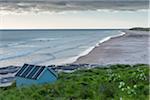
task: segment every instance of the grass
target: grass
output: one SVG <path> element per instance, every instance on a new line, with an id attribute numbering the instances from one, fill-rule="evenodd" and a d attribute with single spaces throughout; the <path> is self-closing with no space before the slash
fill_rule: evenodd
<path id="1" fill-rule="evenodd" d="M 137 65 L 112 65 L 108 68 L 102 67 L 104 68 L 85 69 L 79 70 L 72 73 L 61 73 L 60 72 L 58 81 L 53 84 L 49 84 L 34 86 L 23 88 L 17 88 L 16 89 L 15 84 L 13 86 L 5 88 L 0 88 L 0 100 L 113 100 L 122 100 L 149 100 L 149 65 L 139 64 Z"/>

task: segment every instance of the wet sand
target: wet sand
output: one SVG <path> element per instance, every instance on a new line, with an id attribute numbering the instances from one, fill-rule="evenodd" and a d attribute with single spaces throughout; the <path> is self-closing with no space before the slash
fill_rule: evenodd
<path id="1" fill-rule="evenodd" d="M 138 64 L 140 63 L 145 64 L 149 64 L 149 60 L 150 54 L 149 55 L 150 46 L 149 42 L 150 38 L 150 33 L 142 31 L 125 31 L 126 34 L 120 37 L 113 38 L 101 44 L 97 47 L 92 50 L 89 54 L 81 57 L 75 62 L 73 63 L 80 64 L 84 63 L 95 64 L 99 64 L 103 65 L 112 64 Z"/>

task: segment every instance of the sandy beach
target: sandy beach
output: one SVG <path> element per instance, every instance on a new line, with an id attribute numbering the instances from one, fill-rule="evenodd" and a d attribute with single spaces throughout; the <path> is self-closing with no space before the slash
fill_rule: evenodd
<path id="1" fill-rule="evenodd" d="M 96 64 L 100 64 L 104 65 L 109 64 L 138 64 L 140 63 L 145 64 L 149 64 L 149 55 L 150 57 L 149 51 L 150 47 L 149 43 L 150 35 L 148 32 L 140 31 L 125 31 L 126 34 L 120 37 L 113 38 L 101 44 L 97 47 L 92 50 L 89 54 L 81 57 L 75 62 L 74 63 L 78 64 L 78 63 L 82 64 L 83 63 Z"/>

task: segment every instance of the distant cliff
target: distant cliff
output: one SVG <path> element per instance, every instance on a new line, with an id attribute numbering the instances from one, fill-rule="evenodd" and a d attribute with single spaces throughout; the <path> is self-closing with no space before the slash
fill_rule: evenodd
<path id="1" fill-rule="evenodd" d="M 146 28 L 137 27 L 133 28 L 132 28 L 128 30 L 132 30 L 143 31 L 150 31 L 150 28 Z"/>

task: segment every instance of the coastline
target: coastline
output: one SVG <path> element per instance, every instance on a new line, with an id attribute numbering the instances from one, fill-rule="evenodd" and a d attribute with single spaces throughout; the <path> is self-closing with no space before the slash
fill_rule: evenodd
<path id="1" fill-rule="evenodd" d="M 111 39 L 115 38 L 120 37 L 126 34 L 123 30 L 120 30 L 118 31 L 120 34 L 108 36 L 103 38 L 98 41 L 99 42 L 85 50 L 78 55 L 76 56 L 65 59 L 58 60 L 56 64 L 56 61 L 55 64 L 52 64 L 53 65 L 59 65 L 72 64 L 78 60 L 78 59 L 87 55 L 91 52 L 97 47 L 101 44 L 110 40 Z M 43 65 L 46 64 L 47 65 L 51 65 L 51 64 L 47 63 L 43 63 Z"/>
<path id="2" fill-rule="evenodd" d="M 123 30 L 122 34 L 117 35 L 105 38 L 104 41 L 98 43 L 93 50 L 86 55 L 80 57 L 73 63 L 76 64 L 85 64 L 83 63 L 96 64 L 104 65 L 113 64 L 139 64 L 137 63 L 149 64 L 148 53 L 148 49 L 149 49 L 148 45 L 148 41 L 150 37 L 149 33 L 148 32 L 140 31 L 131 31 L 127 30 L 124 32 Z"/>
<path id="3" fill-rule="evenodd" d="M 59 30 L 55 32 L 51 31 L 51 32 L 50 36 L 47 31 L 45 32 L 44 30 L 44 33 L 45 35 L 36 36 L 35 33 L 39 32 L 40 33 L 39 31 L 30 32 L 34 38 L 26 39 L 26 35 L 26 31 L 23 31 L 23 38 L 20 34 L 20 36 L 17 35 L 19 35 L 19 31 L 15 31 L 16 35 L 14 40 L 18 38 L 22 39 L 20 40 L 22 41 L 18 41 L 10 43 L 6 43 L 2 44 L 7 46 L 1 47 L 2 48 L 0 52 L 2 55 L 0 58 L 0 67 L 6 67 L 12 65 L 17 66 L 21 66 L 25 63 L 33 64 L 48 65 L 58 65 L 69 64 L 75 62 L 80 56 L 84 56 L 86 55 L 94 49 L 98 44 L 108 40 L 112 35 L 117 35 L 121 33 L 117 32 L 122 29 L 105 29 L 93 30 L 94 29 L 86 31 L 87 30 L 67 31 L 62 32 L 62 34 L 55 34 L 61 32 Z M 66 36 L 69 34 L 77 36 L 74 38 L 64 38 L 65 34 Z M 6 36 L 5 39 L 7 41 L 9 37 Z M 5 33 L 9 35 L 10 33 L 8 34 L 7 32 Z M 50 37 L 45 37 L 45 36 L 49 36 Z M 73 42 L 76 42 L 74 45 Z M 38 44 L 43 44 L 41 45 Z"/>
<path id="4" fill-rule="evenodd" d="M 109 36 L 102 39 L 97 43 L 93 46 L 91 47 L 90 47 L 84 51 L 79 54 L 78 56 L 70 58 L 66 60 L 64 60 L 66 61 L 59 64 L 58 65 L 66 64 L 70 64 L 75 62 L 82 57 L 83 57 L 87 55 L 91 52 L 97 47 L 101 44 L 110 40 L 111 39 L 115 38 L 120 37 L 126 34 L 124 31 L 120 31 L 119 30 L 120 34 Z"/>
<path id="5" fill-rule="evenodd" d="M 69 60 L 67 59 L 63 62 L 64 64 L 57 65 L 54 67 L 55 71 L 60 71 L 69 72 L 69 73 L 74 71 L 77 69 L 81 68 L 85 69 L 92 68 L 105 65 L 114 64 L 132 64 L 130 65 L 139 64 L 149 64 L 148 61 L 148 47 L 149 49 L 148 39 L 150 39 L 150 35 L 148 32 L 130 31 L 119 31 L 121 32 L 120 34 L 106 37 L 100 40 L 95 46 L 91 47 L 80 54 L 78 59 L 78 56 L 73 58 Z M 19 66 L 4 66 L 9 68 L 1 68 L 0 72 L 1 72 L 0 87 L 6 86 L 11 84 L 14 79 L 14 76 L 17 71 L 19 68 Z M 72 63 L 68 63 L 70 60 L 70 62 L 74 60 L 76 60 L 76 61 Z M 2 83 L 3 81 L 3 85 Z"/>
<path id="6" fill-rule="evenodd" d="M 118 40 L 119 38 L 126 37 L 126 34 L 128 38 L 129 33 L 135 34 L 136 33 L 141 33 L 141 31 L 135 31 L 123 30 L 119 30 L 119 33 L 121 34 L 111 35 L 106 37 L 99 40 L 99 42 L 94 45 L 93 46 L 88 48 L 79 54 L 79 55 L 72 57 L 69 58 L 56 60 L 58 62 L 54 62 L 56 66 L 57 65 L 71 64 L 73 63 L 74 65 L 74 63 L 78 64 L 82 63 L 81 64 L 91 63 L 89 64 L 98 64 L 102 65 L 105 64 L 103 65 L 109 64 L 117 64 L 117 61 L 114 62 L 116 63 L 113 63 L 113 61 L 108 61 L 107 63 L 107 60 L 106 55 L 107 57 L 106 52 L 108 51 L 101 50 L 103 51 L 97 51 L 96 49 L 96 51 L 99 55 L 99 53 L 103 54 L 98 56 L 97 55 L 89 56 L 87 55 L 91 55 L 91 52 L 95 51 L 95 49 L 99 48 L 99 47 L 103 48 L 102 46 L 106 44 L 107 45 L 113 45 L 111 46 L 108 46 L 108 48 L 112 49 L 112 47 L 113 46 L 116 46 L 114 44 L 116 41 L 119 42 L 123 40 Z M 98 60 L 100 56 L 101 59 L 101 57 L 105 59 L 106 57 L 106 61 L 104 63 L 104 59 L 102 63 L 98 61 L 95 60 Z M 23 64 L 18 65 L 14 64 L 18 61 L 13 61 L 15 62 L 7 62 L 11 65 L 20 66 Z M 51 65 L 51 63 L 47 62 L 43 62 L 45 63 L 41 63 L 41 65 Z M 129 41 L 124 41 L 120 44 L 118 45 L 127 44 L 125 43 Z M 133 64 L 131 63 L 125 63 L 119 62 L 119 64 Z M 113 49 L 111 52 L 109 50 L 108 54 L 109 52 L 110 55 L 114 53 L 112 51 L 114 51 Z M 148 45 L 147 45 L 145 46 L 144 47 L 144 48 L 148 48 Z M 147 61 L 148 57 L 147 55 L 146 64 L 147 64 L 148 60 Z M 32 59 L 32 57 L 28 57 L 28 59 Z M 88 59 L 88 61 L 84 61 L 84 59 Z M 143 33 L 148 33 L 147 32 L 144 32 L 143 30 L 142 35 Z M 122 49 L 122 47 L 119 47 L 119 49 Z M 25 60 L 20 61 L 23 62 L 25 62 Z M 3 67 L 8 67 L 4 65 L 3 65 Z M 149 53 L 146 54 L 146 53 L 142 56 L 146 55 Z M 124 39 L 128 40 L 129 39 L 127 38 Z M 116 57 L 112 58 L 114 59 L 116 59 Z M 81 58 L 85 58 L 83 59 L 81 61 Z M 131 37 L 134 39 L 134 36 Z M 138 63 L 142 63 L 144 62 L 140 62 Z M 112 62 L 111 63 L 108 63 L 108 62 Z M 110 42 L 111 40 L 112 42 L 112 43 Z M 139 45 L 137 44 L 136 44 L 137 46 Z M 124 55 L 121 56 L 124 57 Z M 149 39 L 144 39 L 147 40 Z M 95 56 L 97 57 L 92 57 Z M 126 59 L 129 60 L 131 59 Z M 140 39 L 139 37 L 138 39 Z M 142 40 L 144 40 L 143 38 Z M 130 40 L 129 42 L 131 42 Z M 104 56 L 105 54 L 106 56 Z M 109 57 L 111 58 L 113 57 Z M 121 57 L 120 59 L 122 59 Z M 104 47 L 105 49 L 105 46 Z M 135 49 L 136 51 L 136 48 Z"/>

